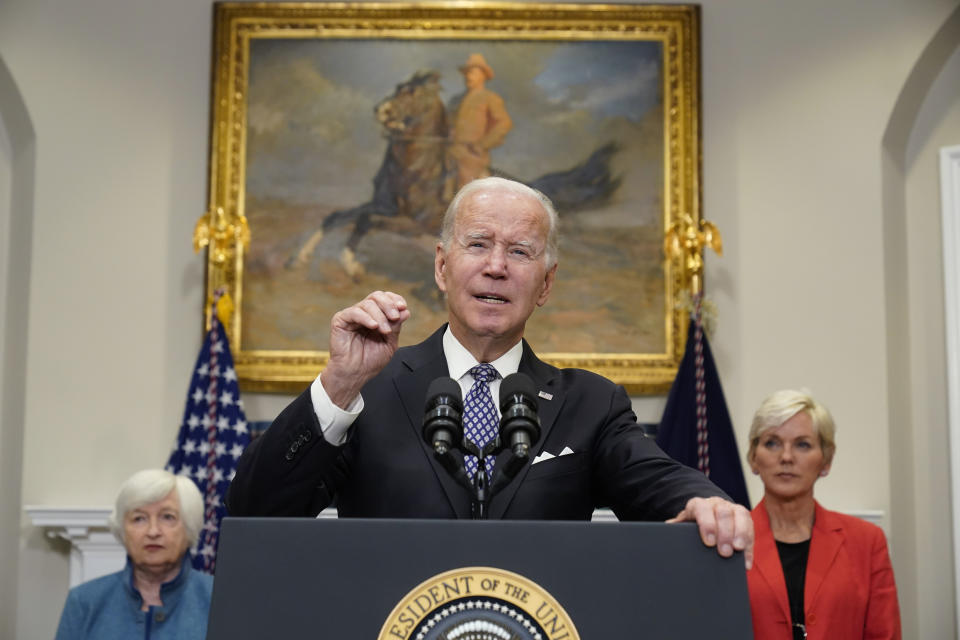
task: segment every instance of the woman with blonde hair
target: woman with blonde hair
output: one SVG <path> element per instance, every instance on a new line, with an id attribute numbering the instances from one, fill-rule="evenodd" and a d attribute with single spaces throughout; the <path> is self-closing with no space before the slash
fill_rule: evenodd
<path id="1" fill-rule="evenodd" d="M 834 420 L 827 409 L 803 391 L 782 390 L 767 396 L 755 414 L 750 430 L 747 463 L 764 483 L 764 498 L 752 511 L 755 533 L 754 563 L 747 575 L 755 638 L 764 640 L 871 639 L 901 639 L 901 631 L 897 594 L 884 533 L 880 528 L 861 519 L 824 509 L 814 498 L 814 483 L 829 473 L 836 449 Z"/>

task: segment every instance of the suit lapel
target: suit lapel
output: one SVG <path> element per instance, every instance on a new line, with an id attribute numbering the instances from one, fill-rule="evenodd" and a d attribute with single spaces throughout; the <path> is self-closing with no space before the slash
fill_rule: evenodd
<path id="1" fill-rule="evenodd" d="M 470 506 L 469 493 L 455 481 L 437 460 L 431 447 L 423 440 L 422 431 L 425 398 L 430 384 L 436 378 L 449 375 L 448 369 L 442 346 L 442 338 L 446 324 L 426 340 L 406 350 L 403 355 L 403 368 L 394 376 L 394 383 L 403 405 L 410 426 L 414 432 L 414 436 L 421 446 L 422 453 L 426 457 L 446 495 L 452 509 L 458 518 L 470 518 Z M 462 455 L 458 452 L 453 452 L 457 457 Z"/>
<path id="2" fill-rule="evenodd" d="M 791 616 L 784 575 L 779 555 L 770 525 L 769 516 L 766 510 L 764 499 L 753 510 L 755 531 L 755 553 L 753 570 L 758 571 L 774 595 L 783 617 L 789 623 Z"/>
<path id="3" fill-rule="evenodd" d="M 819 594 L 824 581 L 836 559 L 839 551 L 844 541 L 843 529 L 841 523 L 835 520 L 829 511 L 825 510 L 817 502 L 815 510 L 814 530 L 812 534 L 805 580 L 804 595 L 805 611 L 811 610 Z"/>
<path id="4" fill-rule="evenodd" d="M 558 369 L 543 362 L 534 355 L 528 344 L 524 339 L 523 344 L 523 353 L 518 371 L 527 374 L 533 380 L 536 392 L 543 394 L 538 399 L 538 416 L 540 420 L 541 432 L 540 438 L 531 449 L 531 458 L 517 474 L 513 480 L 491 499 L 489 514 L 492 519 L 502 518 L 520 485 L 529 471 L 533 457 L 539 453 L 557 419 L 564 400 L 563 393 L 558 380 Z M 497 457 L 495 469 L 502 468 L 511 453 L 506 447 Z"/>

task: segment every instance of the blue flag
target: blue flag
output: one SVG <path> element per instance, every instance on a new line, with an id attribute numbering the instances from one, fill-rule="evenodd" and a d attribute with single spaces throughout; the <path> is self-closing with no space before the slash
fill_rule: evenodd
<path id="1" fill-rule="evenodd" d="M 750 505 L 735 436 L 711 350 L 706 336 L 695 321 L 691 319 L 684 356 L 668 397 L 656 438 L 657 444 L 673 458 L 695 469 L 701 470 L 736 502 L 749 509 Z"/>
<path id="2" fill-rule="evenodd" d="M 196 569 L 212 574 L 214 570 L 220 523 L 225 514 L 224 497 L 235 472 L 237 461 L 251 439 L 240 396 L 236 373 L 227 337 L 215 311 L 217 300 L 214 301 L 211 325 L 196 361 L 176 445 L 165 468 L 175 474 L 191 478 L 197 485 L 204 498 L 204 525 L 197 545 L 191 550 L 193 565 Z"/>

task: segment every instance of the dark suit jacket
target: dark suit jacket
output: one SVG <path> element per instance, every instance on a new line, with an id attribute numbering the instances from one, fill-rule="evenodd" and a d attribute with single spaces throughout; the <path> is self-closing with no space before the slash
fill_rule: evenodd
<path id="1" fill-rule="evenodd" d="M 857 640 L 901 639 L 901 630 L 896 588 L 884 533 L 880 528 L 859 518 L 827 510 L 817 504 L 804 584 L 804 611 L 809 640 L 832 639 Z M 755 551 L 753 567 L 747 574 L 755 639 L 792 640 L 790 608 L 782 568 L 764 500 L 752 510 L 755 533 Z"/>
<path id="2" fill-rule="evenodd" d="M 335 501 L 340 517 L 445 518 L 471 518 L 471 495 L 445 471 L 421 436 L 426 391 L 433 379 L 449 375 L 442 346 L 443 327 L 421 344 L 399 349 L 388 365 L 362 389 L 365 408 L 350 429 L 347 443 L 337 447 L 324 440 L 307 390 L 291 403 L 243 454 L 227 497 L 227 509 L 234 516 L 313 516 Z M 530 460 L 507 486 L 491 498 L 489 518 L 589 520 L 595 507 L 610 506 L 620 519 L 664 520 L 677 514 L 691 496 L 726 496 L 701 473 L 673 461 L 642 433 L 624 388 L 600 376 L 578 369 L 560 370 L 537 359 L 525 341 L 519 370 L 531 377 L 538 391 L 549 397 L 538 399 L 542 436 L 532 451 L 546 451 L 558 457 L 532 464 Z M 559 455 L 568 446 L 574 453 Z"/>

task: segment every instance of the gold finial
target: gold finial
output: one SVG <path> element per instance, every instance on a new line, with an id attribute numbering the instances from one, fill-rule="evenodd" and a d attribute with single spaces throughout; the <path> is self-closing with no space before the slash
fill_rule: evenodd
<path id="1" fill-rule="evenodd" d="M 221 294 L 216 303 L 216 315 L 222 326 L 229 327 L 234 313 L 235 306 L 231 297 L 225 290 L 221 289 Z"/>
<path id="2" fill-rule="evenodd" d="M 667 229 L 664 240 L 664 252 L 668 260 L 674 261 L 679 267 L 682 286 L 693 296 L 702 293 L 703 283 L 703 247 L 711 247 L 718 255 L 722 256 L 722 240 L 720 232 L 714 224 L 705 220 L 695 221 L 690 214 L 685 213 Z"/>
<path id="3" fill-rule="evenodd" d="M 193 243 L 195 252 L 209 245 L 212 259 L 215 263 L 223 264 L 234 255 L 236 243 L 241 243 L 245 250 L 249 247 L 250 235 L 249 227 L 245 216 L 241 215 L 228 216 L 222 207 L 217 207 L 205 213 L 197 222 L 194 231 Z"/>

